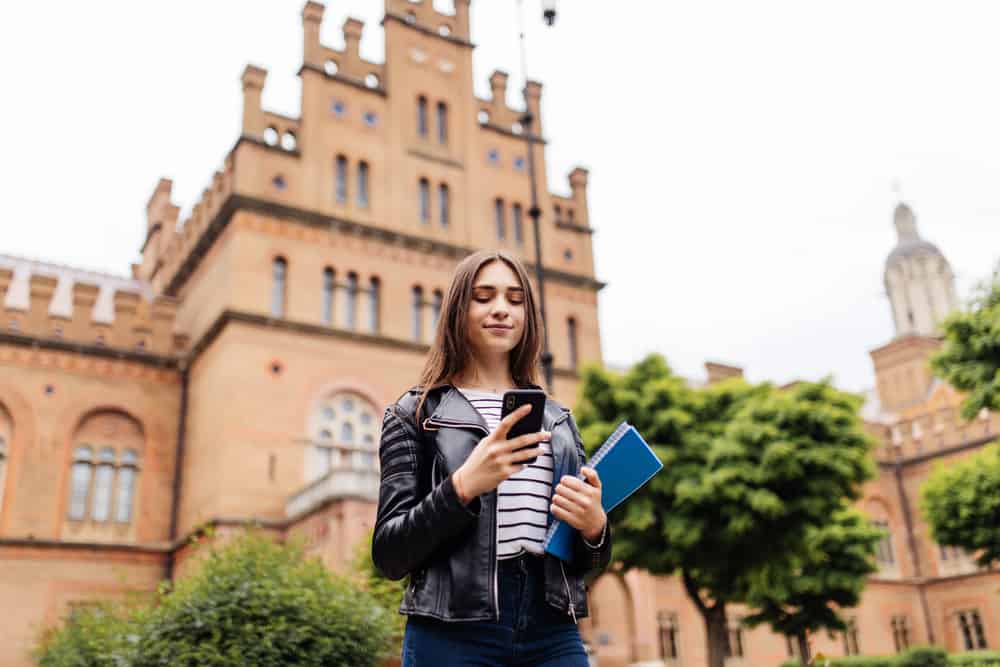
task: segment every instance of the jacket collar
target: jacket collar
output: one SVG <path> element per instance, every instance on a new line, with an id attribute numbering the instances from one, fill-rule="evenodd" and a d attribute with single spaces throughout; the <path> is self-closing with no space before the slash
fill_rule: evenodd
<path id="1" fill-rule="evenodd" d="M 477 410 L 457 388 L 449 384 L 443 384 L 433 390 L 442 392 L 440 401 L 430 416 L 430 420 L 435 420 L 477 424 L 487 429 L 485 421 Z M 569 410 L 551 398 L 547 397 L 543 419 L 543 428 L 548 428 Z M 542 389 L 539 385 L 528 385 L 527 388 Z"/>

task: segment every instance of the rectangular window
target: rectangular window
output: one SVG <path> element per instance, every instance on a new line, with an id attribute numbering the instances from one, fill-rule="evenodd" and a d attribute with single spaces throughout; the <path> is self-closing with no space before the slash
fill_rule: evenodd
<path id="1" fill-rule="evenodd" d="M 336 201 L 339 203 L 347 203 L 347 159 L 343 156 L 338 156 L 336 160 L 335 175 L 335 189 Z"/>
<path id="2" fill-rule="evenodd" d="M 785 635 L 786 646 L 786 650 L 788 657 L 793 658 L 799 658 L 799 649 L 798 638 Z"/>
<path id="3" fill-rule="evenodd" d="M 522 208 L 520 204 L 514 204 L 512 208 L 512 214 L 513 230 L 515 242 L 519 245 L 523 245 L 523 219 Z"/>
<path id="4" fill-rule="evenodd" d="M 506 236 L 505 208 L 503 199 L 497 198 L 494 203 L 495 222 L 497 239 L 500 240 L 504 240 Z"/>
<path id="5" fill-rule="evenodd" d="M 358 166 L 357 205 L 362 208 L 367 208 L 369 204 L 369 166 L 367 162 L 361 161 Z"/>
<path id="6" fill-rule="evenodd" d="M 567 319 L 567 328 L 569 351 L 569 359 L 571 369 L 576 369 L 578 365 L 577 329 L 576 320 L 571 317 Z"/>
<path id="7" fill-rule="evenodd" d="M 844 644 L 844 653 L 848 656 L 860 655 L 859 644 L 859 635 L 855 616 L 847 619 L 846 623 L 847 627 L 843 634 Z"/>
<path id="8" fill-rule="evenodd" d="M 439 213 L 440 225 L 443 227 L 448 227 L 450 222 L 450 194 L 449 187 L 445 184 L 441 183 L 439 187 Z"/>
<path id="9" fill-rule="evenodd" d="M 428 106 L 427 99 L 421 95 L 418 99 L 417 112 L 417 129 L 419 137 L 427 137 L 428 133 Z"/>
<path id="10" fill-rule="evenodd" d="M 888 522 L 883 520 L 871 521 L 875 527 L 885 532 L 884 536 L 876 546 L 876 560 L 881 565 L 892 565 L 894 562 L 894 554 L 892 546 L 891 534 Z"/>
<path id="11" fill-rule="evenodd" d="M 892 616 L 891 623 L 895 652 L 900 653 L 908 649 L 910 644 L 908 617 L 902 615 Z"/>
<path id="12" fill-rule="evenodd" d="M 412 290 L 412 310 L 411 314 L 412 332 L 413 341 L 421 342 L 423 338 L 423 292 L 421 286 L 414 286 Z"/>
<path id="13" fill-rule="evenodd" d="M 356 327 L 356 315 L 358 287 L 358 276 L 354 273 L 349 273 L 347 277 L 345 316 L 345 327 L 352 330 Z"/>
<path id="14" fill-rule="evenodd" d="M 379 315 L 380 307 L 380 282 L 378 278 L 374 277 L 371 279 L 369 293 L 369 329 L 371 333 L 378 333 L 380 326 L 380 319 Z"/>
<path id="15" fill-rule="evenodd" d="M 426 224 L 430 222 L 430 204 L 429 183 L 426 178 L 419 181 L 419 208 L 420 222 Z"/>
<path id="16" fill-rule="evenodd" d="M 665 611 L 660 611 L 657 615 L 658 628 L 659 650 L 661 659 L 675 659 L 679 657 L 678 646 L 678 625 L 677 614 Z"/>
<path id="17" fill-rule="evenodd" d="M 333 326 L 334 297 L 335 291 L 335 273 L 333 269 L 328 267 L 323 271 L 322 300 L 322 320 L 325 325 Z"/>
<path id="18" fill-rule="evenodd" d="M 287 263 L 284 259 L 279 257 L 273 261 L 271 313 L 272 317 L 283 317 L 285 309 L 285 294 L 286 286 Z"/>
<path id="19" fill-rule="evenodd" d="M 447 122 L 447 105 L 443 102 L 438 102 L 437 107 L 437 117 L 438 139 L 439 144 L 445 145 L 448 139 Z"/>
<path id="20" fill-rule="evenodd" d="M 977 609 L 957 611 L 959 627 L 963 642 L 964 649 L 968 651 L 979 650 L 983 650 L 988 648 L 984 629 L 980 615 Z"/>

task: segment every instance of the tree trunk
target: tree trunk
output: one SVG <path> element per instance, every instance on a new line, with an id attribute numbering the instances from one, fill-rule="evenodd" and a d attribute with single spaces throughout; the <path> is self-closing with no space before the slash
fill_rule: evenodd
<path id="1" fill-rule="evenodd" d="M 707 608 L 707 612 L 704 616 L 707 634 L 708 667 L 725 667 L 726 649 L 728 641 L 728 627 L 725 606 L 724 602 L 717 602 L 711 607 Z"/>
<path id="2" fill-rule="evenodd" d="M 728 627 L 724 600 L 715 600 L 713 605 L 709 606 L 702 600 L 697 585 L 686 572 L 682 572 L 682 577 L 687 594 L 701 614 L 705 623 L 706 633 L 706 644 L 708 659 L 707 667 L 725 667 Z"/>
<path id="3" fill-rule="evenodd" d="M 808 667 L 811 659 L 809 643 L 805 633 L 801 633 L 795 637 L 798 643 L 801 663 L 804 667 Z"/>

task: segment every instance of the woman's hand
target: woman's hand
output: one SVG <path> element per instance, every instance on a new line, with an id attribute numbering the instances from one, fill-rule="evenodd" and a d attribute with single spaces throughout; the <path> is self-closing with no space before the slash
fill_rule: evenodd
<path id="1" fill-rule="evenodd" d="M 492 433 L 480 441 L 463 464 L 453 473 L 452 480 L 461 501 L 466 505 L 480 495 L 496 489 L 500 483 L 525 467 L 520 462 L 537 456 L 543 453 L 541 447 L 531 447 L 549 439 L 552 435 L 546 431 L 527 434 L 508 440 L 507 435 L 513 425 L 531 411 L 531 405 L 523 405 L 503 419 Z M 515 453 L 515 450 L 528 447 Z"/>
<path id="2" fill-rule="evenodd" d="M 589 542 L 596 542 L 601 536 L 607 519 L 601 503 L 601 483 L 597 472 L 592 468 L 585 466 L 580 469 L 587 481 L 583 481 L 573 476 L 566 475 L 561 478 L 552 501 L 551 510 L 554 516 L 580 531 L 584 538 Z"/>

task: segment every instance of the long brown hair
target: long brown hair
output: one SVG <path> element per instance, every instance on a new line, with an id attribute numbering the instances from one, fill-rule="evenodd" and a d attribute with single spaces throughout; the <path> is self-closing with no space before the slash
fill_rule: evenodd
<path id="1" fill-rule="evenodd" d="M 416 413 L 418 424 L 423 404 L 430 390 L 453 381 L 470 364 L 472 352 L 468 337 L 467 320 L 475 277 L 484 266 L 496 261 L 504 262 L 516 275 L 524 291 L 525 325 L 521 339 L 511 351 L 509 357 L 509 368 L 512 380 L 519 387 L 536 384 L 542 344 L 541 320 L 527 272 L 520 260 L 503 250 L 482 250 L 474 253 L 462 260 L 456 268 L 443 302 L 434 337 L 420 380 L 422 392 Z"/>

